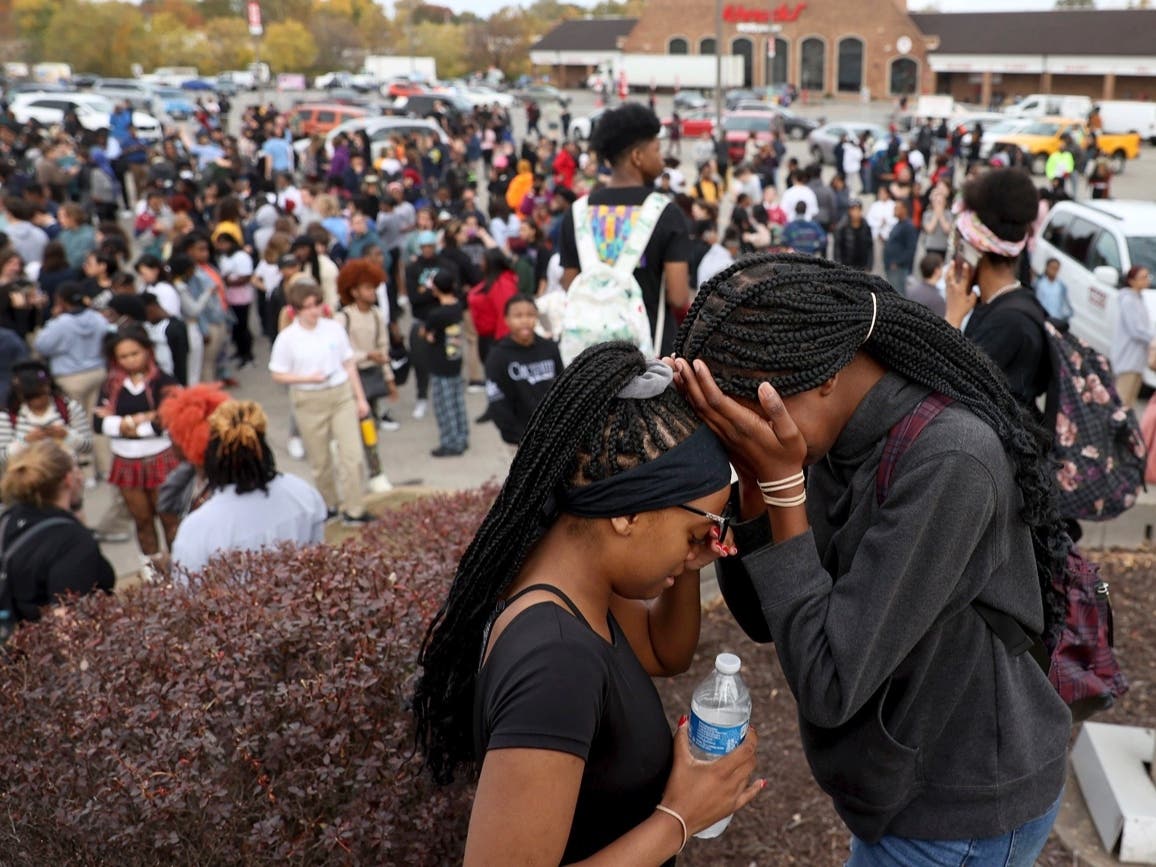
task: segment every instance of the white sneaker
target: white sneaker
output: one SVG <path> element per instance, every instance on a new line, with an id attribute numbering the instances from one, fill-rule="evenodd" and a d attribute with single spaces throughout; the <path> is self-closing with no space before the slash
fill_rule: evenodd
<path id="1" fill-rule="evenodd" d="M 425 417 L 428 407 L 428 402 L 424 399 L 419 399 L 415 404 L 412 415 L 413 419 L 421 419 Z"/>
<path id="2" fill-rule="evenodd" d="M 389 492 L 393 490 L 393 486 L 385 474 L 380 474 L 371 478 L 367 484 L 371 492 L 380 494 Z"/>
<path id="3" fill-rule="evenodd" d="M 295 460 L 303 460 L 305 456 L 305 451 L 302 439 L 299 437 L 292 437 L 288 440 L 287 449 L 290 456 Z"/>

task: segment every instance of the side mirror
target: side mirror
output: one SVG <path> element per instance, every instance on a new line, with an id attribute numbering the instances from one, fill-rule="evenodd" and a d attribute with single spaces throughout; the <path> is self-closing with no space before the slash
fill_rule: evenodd
<path id="1" fill-rule="evenodd" d="M 1118 288 L 1120 284 L 1120 276 L 1119 272 L 1116 268 L 1109 266 L 1099 266 L 1093 269 L 1093 277 L 1098 281 L 1102 283 L 1113 287 Z"/>

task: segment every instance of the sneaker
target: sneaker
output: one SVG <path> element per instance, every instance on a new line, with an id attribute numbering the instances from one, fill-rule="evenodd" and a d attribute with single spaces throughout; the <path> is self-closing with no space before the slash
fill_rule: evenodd
<path id="1" fill-rule="evenodd" d="M 421 419 L 425 417 L 428 409 L 428 402 L 424 399 L 419 399 L 415 404 L 412 414 L 413 419 Z"/>
<path id="2" fill-rule="evenodd" d="M 487 423 L 491 421 L 491 416 L 488 408 L 488 409 L 475 419 L 475 424 L 483 424 Z"/>
<path id="3" fill-rule="evenodd" d="M 400 425 L 392 416 L 387 409 L 380 415 L 379 428 L 386 431 L 396 431 L 400 429 Z"/>
<path id="4" fill-rule="evenodd" d="M 460 456 L 464 453 L 464 450 L 456 450 L 440 446 L 437 448 L 430 451 L 431 456 L 438 458 Z"/>
<path id="5" fill-rule="evenodd" d="M 290 457 L 296 460 L 303 460 L 305 457 L 305 451 L 302 439 L 299 437 L 292 437 L 288 440 L 287 449 Z"/>
<path id="6" fill-rule="evenodd" d="M 371 478 L 368 483 L 368 487 L 371 492 L 378 494 L 383 494 L 392 491 L 394 487 L 385 474 L 380 474 Z"/>
<path id="7" fill-rule="evenodd" d="M 125 543 L 131 540 L 132 536 L 129 532 L 119 531 L 105 531 L 97 529 L 93 531 L 93 536 L 98 543 L 107 543 L 112 544 Z"/>
<path id="8" fill-rule="evenodd" d="M 376 519 L 368 513 L 364 513 L 358 516 L 353 516 L 343 511 L 341 514 L 342 525 L 346 527 L 359 527 L 367 525 L 373 522 Z"/>
<path id="9" fill-rule="evenodd" d="M 485 393 L 485 384 L 481 382 L 470 382 L 467 388 L 467 394 L 478 394 Z"/>
<path id="10" fill-rule="evenodd" d="M 336 508 L 327 509 L 327 516 L 326 520 L 327 522 L 335 520 L 339 516 L 339 512 Z"/>

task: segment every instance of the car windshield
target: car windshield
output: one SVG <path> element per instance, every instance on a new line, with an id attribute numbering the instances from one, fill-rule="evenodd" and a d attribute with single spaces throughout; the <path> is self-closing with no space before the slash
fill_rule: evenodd
<path id="1" fill-rule="evenodd" d="M 1156 236 L 1136 236 L 1127 238 L 1129 257 L 1133 266 L 1143 266 L 1151 272 L 1156 272 Z"/>
<path id="2" fill-rule="evenodd" d="M 739 117 L 730 117 L 725 120 L 724 127 L 727 131 L 764 131 L 769 129 L 769 120 L 763 118 L 750 116 L 743 116 Z"/>
<path id="3" fill-rule="evenodd" d="M 1059 125 L 1052 123 L 1043 123 L 1037 122 L 1029 125 L 1022 130 L 1023 134 L 1027 135 L 1046 136 L 1055 136 L 1059 129 Z"/>

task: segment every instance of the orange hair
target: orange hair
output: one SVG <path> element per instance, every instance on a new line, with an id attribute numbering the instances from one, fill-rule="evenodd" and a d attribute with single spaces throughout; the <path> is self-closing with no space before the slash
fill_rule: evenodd
<path id="1" fill-rule="evenodd" d="M 172 441 L 188 461 L 197 467 L 202 467 L 210 434 L 209 418 L 216 409 L 231 398 L 216 384 L 200 384 L 176 390 L 160 404 L 158 413 Z"/>

